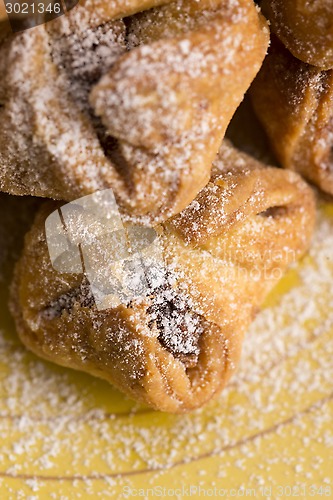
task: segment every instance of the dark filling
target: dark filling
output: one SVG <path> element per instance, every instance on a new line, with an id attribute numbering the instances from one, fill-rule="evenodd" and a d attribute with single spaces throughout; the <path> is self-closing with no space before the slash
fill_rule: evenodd
<path id="1" fill-rule="evenodd" d="M 115 23 L 111 21 L 94 28 L 88 28 L 79 33 L 73 26 L 73 33 L 69 36 L 64 35 L 53 38 L 52 56 L 54 61 L 61 70 L 65 71 L 74 89 L 69 89 L 77 91 L 80 86 L 87 92 L 89 92 L 93 84 L 97 82 L 102 76 L 110 70 L 114 63 L 125 50 L 125 40 L 122 28 Z M 73 98 L 78 100 L 83 96 L 73 93 Z"/>
<path id="2" fill-rule="evenodd" d="M 129 172 L 132 170 L 129 163 L 123 154 L 120 147 L 118 139 L 108 134 L 106 129 L 99 118 L 91 114 L 91 118 L 97 135 L 102 148 L 106 157 L 112 161 L 112 163 L 117 170 L 120 175 L 127 181 L 128 185 L 132 187 L 132 184 L 129 177 Z"/>
<path id="3" fill-rule="evenodd" d="M 162 346 L 172 354 L 176 358 L 180 359 L 188 369 L 193 367 L 197 364 L 200 351 L 199 344 L 199 340 L 204 330 L 201 316 L 193 312 L 185 299 L 178 295 L 171 289 L 161 289 L 154 294 L 153 304 L 146 310 L 151 318 L 148 325 L 151 329 L 154 324 L 159 331 L 158 339 Z"/>
<path id="4" fill-rule="evenodd" d="M 146 310 L 150 318 L 148 324 L 149 328 L 153 328 L 154 324 L 159 331 L 158 339 L 162 346 L 176 358 L 182 361 L 186 368 L 194 367 L 198 361 L 198 357 L 200 352 L 199 343 L 200 338 L 204 331 L 203 321 L 200 315 L 192 311 L 187 301 L 172 289 L 166 286 L 155 289 L 152 305 Z M 90 308 L 94 306 L 95 302 L 88 280 L 84 278 L 80 285 L 61 295 L 44 309 L 41 314 L 44 319 L 51 320 L 61 317 L 63 312 L 71 313 L 76 303 L 82 308 Z M 127 307 L 131 307 L 130 303 Z"/>
<path id="5" fill-rule="evenodd" d="M 72 289 L 68 292 L 59 296 L 56 300 L 52 301 L 42 312 L 42 316 L 46 319 L 51 320 L 55 318 L 59 318 L 62 314 L 65 311 L 69 313 L 71 312 L 75 304 L 78 303 L 81 307 L 85 307 L 89 308 L 93 306 L 95 302 L 94 298 L 91 292 L 90 284 L 85 277 L 78 287 Z"/>
<path id="6" fill-rule="evenodd" d="M 278 206 L 274 207 L 271 207 L 264 211 L 259 214 L 257 214 L 263 217 L 271 217 L 275 218 L 286 215 L 288 211 L 288 208 L 283 206 Z"/>
<path id="7" fill-rule="evenodd" d="M 124 51 L 122 34 L 117 32 L 112 21 L 93 29 L 88 29 L 87 34 L 83 33 L 79 36 L 75 33 L 69 37 L 63 37 L 55 40 L 52 56 L 54 61 L 60 69 L 66 73 L 70 83 L 69 91 L 72 97 L 80 107 L 84 113 L 88 115 L 105 155 L 113 164 L 119 173 L 129 183 L 128 174 L 130 170 L 128 162 L 122 153 L 117 139 L 109 135 L 101 120 L 95 116 L 89 104 L 89 96 L 91 89 L 100 79 L 105 74 L 111 69 L 114 63 Z"/>

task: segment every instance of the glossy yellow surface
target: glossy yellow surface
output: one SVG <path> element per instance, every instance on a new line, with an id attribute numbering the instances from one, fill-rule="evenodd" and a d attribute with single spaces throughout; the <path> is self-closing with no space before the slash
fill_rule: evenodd
<path id="1" fill-rule="evenodd" d="M 1 289 L 0 351 L 0 498 L 135 498 L 156 498 L 166 487 L 170 498 L 181 498 L 191 493 L 191 498 L 204 498 L 216 488 L 215 497 L 297 498 L 333 498 L 332 476 L 333 462 L 333 205 L 326 204 L 320 212 L 317 233 L 311 253 L 284 278 L 268 299 L 264 309 L 255 320 L 245 342 L 240 369 L 225 392 L 203 409 L 184 416 L 162 414 L 134 404 L 107 384 L 86 375 L 54 366 L 39 359 L 26 351 L 17 338 L 6 306 L 7 290 Z"/>

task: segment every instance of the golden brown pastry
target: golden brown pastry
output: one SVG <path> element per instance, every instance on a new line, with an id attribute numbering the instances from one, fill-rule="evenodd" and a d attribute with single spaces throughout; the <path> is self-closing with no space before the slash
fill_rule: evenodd
<path id="1" fill-rule="evenodd" d="M 329 69 L 333 68 L 333 2 L 329 0 L 262 0 L 262 9 L 264 14 L 270 22 L 272 30 L 280 39 L 290 51 L 293 55 L 304 62 L 317 66 L 322 69 Z"/>
<path id="2" fill-rule="evenodd" d="M 280 42 L 275 39 L 268 55 L 259 74 L 251 88 L 251 95 L 255 110 L 267 133 L 276 156 L 283 166 L 299 172 L 326 192 L 333 194 L 333 160 L 332 156 L 333 136 L 333 70 L 322 71 L 315 67 L 305 64 L 293 57 L 290 53 Z"/>
<path id="3" fill-rule="evenodd" d="M 12 291 L 11 309 L 20 337 L 25 345 L 39 356 L 62 365 L 84 371 L 107 380 L 132 398 L 160 410 L 171 412 L 185 412 L 201 406 L 222 389 L 235 369 L 239 358 L 244 334 L 266 295 L 289 265 L 302 255 L 309 246 L 314 223 L 314 201 L 312 191 L 298 175 L 289 171 L 268 167 L 224 144 L 215 163 L 211 180 L 185 211 L 156 228 L 163 251 L 164 272 L 146 295 L 114 308 L 98 311 L 88 282 L 83 275 L 59 274 L 52 267 L 46 243 L 44 226 L 46 218 L 58 205 L 47 203 L 39 213 L 33 227 L 26 237 L 24 252 L 17 266 Z M 104 237 L 100 243 L 103 250 Z"/>
<path id="4" fill-rule="evenodd" d="M 105 0 L 80 0 L 78 3 L 77 0 L 65 0 L 65 2 L 61 2 L 62 10 L 70 20 L 79 20 L 79 22 L 85 24 L 87 21 L 90 28 L 98 27 L 112 20 L 118 19 L 132 15 L 138 12 L 165 4 L 169 3 L 173 0 L 113 0 L 109 1 Z M 1 29 L 5 29 L 12 32 L 11 27 L 16 31 L 22 31 L 50 21 L 50 16 L 53 17 L 53 13 L 48 10 L 41 11 L 39 8 L 32 10 L 30 7 L 17 14 L 13 11 L 17 10 L 12 7 L 12 13 L 9 9 L 10 14 L 7 16 L 5 5 L 0 4 L 0 20 L 4 20 L 4 24 L 0 29 L 0 38 L 1 36 Z M 62 24 L 64 18 L 57 18 L 56 25 Z M 44 2 L 46 8 L 48 4 L 46 0 Z"/>
<path id="5" fill-rule="evenodd" d="M 79 10 L 73 9 L 73 14 L 9 38 L 0 47 L 0 74 L 4 75 L 0 82 L 0 125 L 2 129 L 0 140 L 0 189 L 16 194 L 31 194 L 59 199 L 72 200 L 98 190 L 111 187 L 123 212 L 157 222 L 181 211 L 209 180 L 211 168 L 229 121 L 262 63 L 268 43 L 268 30 L 251 0 L 216 0 L 188 1 L 182 0 L 146 13 L 129 21 L 130 52 L 126 48 L 126 33 L 124 20 L 113 20 L 91 29 L 89 17 L 82 17 Z"/>
<path id="6" fill-rule="evenodd" d="M 89 18 L 90 26 L 98 26 L 113 19 L 117 19 L 130 16 L 138 12 L 153 8 L 165 4 L 169 3 L 173 0 L 80 0 L 78 6 L 74 9 L 79 12 L 80 16 Z M 75 18 L 77 14 L 74 11 L 70 11 L 69 16 Z"/>

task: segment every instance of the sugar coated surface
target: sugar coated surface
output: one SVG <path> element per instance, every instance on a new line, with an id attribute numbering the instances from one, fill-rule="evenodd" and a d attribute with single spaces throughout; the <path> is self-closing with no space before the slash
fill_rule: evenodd
<path id="1" fill-rule="evenodd" d="M 130 402 L 104 382 L 44 363 L 28 353 L 14 336 L 12 325 L 1 317 L 0 354 L 1 377 L 0 392 L 0 491 L 12 498 L 122 498 L 123 488 L 195 485 L 223 488 L 227 485 L 239 488 L 253 487 L 259 493 L 259 488 L 272 486 L 271 498 L 278 498 L 278 484 L 310 488 L 312 484 L 329 488 L 333 461 L 333 432 L 332 428 L 333 402 L 332 384 L 333 372 L 333 218 L 321 211 L 312 248 L 303 261 L 292 269 L 279 286 L 280 290 L 271 296 L 267 305 L 254 321 L 245 340 L 242 359 L 238 372 L 221 395 L 204 408 L 187 415 L 163 415 Z"/>

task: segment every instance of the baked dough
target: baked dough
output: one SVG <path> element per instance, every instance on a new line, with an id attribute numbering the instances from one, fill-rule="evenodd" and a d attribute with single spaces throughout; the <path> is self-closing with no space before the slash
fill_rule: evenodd
<path id="1" fill-rule="evenodd" d="M 333 70 L 323 71 L 313 66 L 303 63 L 294 57 L 277 39 L 273 39 L 270 51 L 257 78 L 250 89 L 254 108 L 268 135 L 275 154 L 282 166 L 296 171 L 328 193 L 333 194 L 333 158 L 332 154 L 333 138 Z"/>
<path id="2" fill-rule="evenodd" d="M 0 189 L 15 194 L 28 194 L 70 201 L 98 190 L 111 187 L 123 212 L 146 221 L 159 222 L 181 211 L 208 182 L 212 165 L 230 119 L 260 67 L 268 44 L 268 30 L 263 17 L 259 15 L 253 3 L 247 0 L 217 0 L 187 1 L 183 0 L 148 12 L 137 20 L 131 20 L 131 50 L 126 52 L 125 24 L 122 19 L 109 21 L 106 25 L 90 28 L 90 18 L 81 15 L 81 10 L 73 9 L 69 15 L 8 38 L 0 47 L 0 101 L 2 105 L 0 109 Z M 91 108 L 88 101 L 89 92 L 92 87 Z M 151 19 L 155 29 L 148 28 Z"/>
<path id="3" fill-rule="evenodd" d="M 74 10 L 69 12 L 69 17 L 76 18 L 78 13 L 81 18 L 89 18 L 89 22 L 90 26 L 99 26 L 112 20 L 130 16 L 138 12 L 153 8 L 164 4 L 171 3 L 172 0 L 80 0 L 78 5 Z"/>
<path id="4" fill-rule="evenodd" d="M 322 69 L 329 69 L 333 68 L 333 2 L 329 0 L 262 0 L 262 9 L 264 14 L 270 22 L 272 30 L 281 40 L 294 56 L 306 63 L 317 66 Z"/>
<path id="5" fill-rule="evenodd" d="M 303 255 L 309 245 L 314 224 L 314 198 L 311 190 L 295 172 L 268 167 L 224 144 L 214 165 L 211 181 L 182 213 L 157 228 L 166 266 L 162 279 L 143 297 L 107 310 L 97 310 L 88 282 L 83 275 L 59 274 L 52 268 L 45 238 L 45 218 L 59 205 L 47 202 L 37 216 L 33 227 L 26 237 L 23 254 L 17 266 L 12 290 L 11 309 L 20 338 L 27 347 L 41 357 L 59 364 L 86 372 L 109 381 L 132 398 L 156 409 L 171 412 L 186 412 L 201 406 L 222 389 L 237 366 L 244 333 L 267 294 L 290 264 Z"/>

